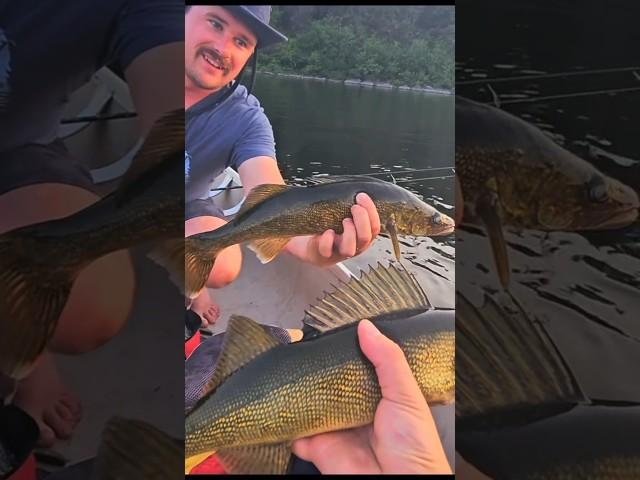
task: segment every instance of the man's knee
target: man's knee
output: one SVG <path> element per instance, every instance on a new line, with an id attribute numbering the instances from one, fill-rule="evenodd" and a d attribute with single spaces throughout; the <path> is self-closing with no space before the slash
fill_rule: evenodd
<path id="1" fill-rule="evenodd" d="M 51 350 L 60 353 L 74 354 L 92 351 L 104 344 L 118 333 L 123 328 L 132 310 L 135 287 L 135 277 L 130 255 L 127 251 L 119 251 L 100 258 L 91 264 L 81 272 L 73 286 L 66 305 L 62 313 L 55 333 L 50 345 Z"/>
<path id="2" fill-rule="evenodd" d="M 207 282 L 206 286 L 210 288 L 221 288 L 231 283 L 239 276 L 242 262 L 242 253 L 239 245 L 235 245 L 222 250 L 216 259 L 216 260 Z"/>

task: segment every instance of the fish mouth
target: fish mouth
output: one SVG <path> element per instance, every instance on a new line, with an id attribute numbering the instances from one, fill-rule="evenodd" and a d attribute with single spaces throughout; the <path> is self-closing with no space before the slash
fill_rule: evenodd
<path id="1" fill-rule="evenodd" d="M 600 230 L 622 228 L 634 223 L 638 218 L 638 207 L 632 207 L 631 208 L 627 208 L 608 215 L 607 218 L 602 221 L 585 226 L 584 230 Z"/>

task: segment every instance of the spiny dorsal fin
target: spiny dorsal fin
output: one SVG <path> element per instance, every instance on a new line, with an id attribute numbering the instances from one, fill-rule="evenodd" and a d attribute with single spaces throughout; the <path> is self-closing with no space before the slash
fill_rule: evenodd
<path id="1" fill-rule="evenodd" d="M 584 396 L 577 382 L 546 333 L 529 318 L 511 295 L 503 295 L 504 301 L 511 299 L 506 306 L 500 305 L 491 297 L 485 296 L 484 305 L 479 309 L 462 295 L 458 294 L 456 300 L 456 417 L 461 420 L 491 414 L 502 409 L 514 410 L 519 408 L 584 401 Z"/>
<path id="2" fill-rule="evenodd" d="M 259 260 L 264 264 L 268 263 L 274 259 L 285 247 L 292 237 L 279 237 L 277 238 L 260 239 L 249 243 L 248 246 L 251 250 L 255 252 Z"/>
<path id="3" fill-rule="evenodd" d="M 119 188 L 119 196 L 126 196 L 129 189 L 137 187 L 138 180 L 148 172 L 168 161 L 174 161 L 175 154 L 182 155 L 185 143 L 184 137 L 185 132 L 184 109 L 180 108 L 167 113 L 156 121 L 147 135 L 139 151 L 134 158 L 131 166 L 123 178 Z"/>
<path id="4" fill-rule="evenodd" d="M 322 332 L 367 318 L 402 310 L 429 309 L 431 305 L 425 293 L 411 273 L 392 264 L 385 268 L 379 263 L 375 269 L 371 267 L 369 273 L 362 273 L 361 279 L 353 278 L 346 282 L 341 281 L 339 287 L 333 286 L 335 291 L 326 295 L 306 311 L 307 316 L 303 322 L 318 331 Z"/>
<path id="5" fill-rule="evenodd" d="M 254 187 L 248 194 L 241 208 L 238 213 L 239 217 L 245 212 L 256 205 L 263 202 L 268 199 L 289 189 L 295 187 L 279 184 L 262 184 Z"/>
<path id="6" fill-rule="evenodd" d="M 114 417 L 108 422 L 102 437 L 102 442 L 94 466 L 92 480 L 109 480 L 134 478 L 143 479 L 167 479 L 178 478 L 183 470 L 183 448 L 181 444 L 162 431 L 142 421 Z"/>
<path id="7" fill-rule="evenodd" d="M 234 448 L 219 449 L 216 453 L 216 455 L 220 460 L 227 474 L 272 474 L 283 475 L 287 473 L 288 468 L 291 457 L 291 445 L 288 441 L 284 443 L 252 445 Z"/>
<path id="8" fill-rule="evenodd" d="M 225 379 L 259 355 L 280 344 L 278 340 L 266 332 L 258 323 L 247 317 L 232 315 L 229 321 L 222 348 L 212 378 L 204 387 L 201 399 L 216 389 Z"/>

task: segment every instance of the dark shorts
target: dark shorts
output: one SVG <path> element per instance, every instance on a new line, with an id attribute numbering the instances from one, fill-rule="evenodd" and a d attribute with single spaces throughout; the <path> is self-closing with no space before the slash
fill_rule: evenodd
<path id="1" fill-rule="evenodd" d="M 211 197 L 206 199 L 197 199 L 186 203 L 185 208 L 185 221 L 196 217 L 209 216 L 220 218 L 224 218 L 224 214 L 221 208 L 215 205 Z"/>
<path id="2" fill-rule="evenodd" d="M 95 187 L 89 170 L 70 155 L 62 141 L 59 140 L 47 145 L 30 144 L 10 151 L 0 153 L 0 195 L 19 188 L 41 183 L 55 183 L 76 186 L 95 193 Z"/>

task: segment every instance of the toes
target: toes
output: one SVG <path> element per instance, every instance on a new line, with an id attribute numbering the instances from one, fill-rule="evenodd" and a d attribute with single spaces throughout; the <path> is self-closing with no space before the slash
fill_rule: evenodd
<path id="1" fill-rule="evenodd" d="M 36 446 L 47 448 L 53 446 L 56 437 L 54 431 L 46 425 L 39 423 L 40 431 L 40 436 Z"/>

